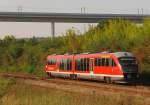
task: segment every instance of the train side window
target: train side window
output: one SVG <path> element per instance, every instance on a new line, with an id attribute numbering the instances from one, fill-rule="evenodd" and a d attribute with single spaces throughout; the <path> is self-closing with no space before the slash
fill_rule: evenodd
<path id="1" fill-rule="evenodd" d="M 76 62 L 75 68 L 76 70 L 83 71 L 88 71 L 89 69 L 89 58 L 83 58 L 79 59 L 76 59 L 75 64 Z"/>
<path id="2" fill-rule="evenodd" d="M 61 59 L 60 64 L 60 69 L 62 69 L 63 71 L 64 67 L 64 61 L 65 60 Z"/>
<path id="3" fill-rule="evenodd" d="M 105 66 L 105 58 L 102 58 L 102 65 L 100 66 Z"/>
<path id="4" fill-rule="evenodd" d="M 54 59 L 51 59 L 51 65 L 55 64 L 54 63 Z"/>
<path id="5" fill-rule="evenodd" d="M 83 68 L 84 66 L 83 71 L 89 71 L 89 58 L 84 58 Z"/>
<path id="6" fill-rule="evenodd" d="M 76 59 L 75 62 L 75 68 L 76 70 L 80 70 L 80 66 L 81 62 L 80 64 L 80 59 Z"/>
<path id="7" fill-rule="evenodd" d="M 53 65 L 52 59 L 50 59 L 50 65 Z"/>
<path id="8" fill-rule="evenodd" d="M 63 69 L 64 67 L 63 58 L 62 60 L 61 58 L 60 63 L 60 67 L 58 68 Z"/>
<path id="9" fill-rule="evenodd" d="M 89 71 L 89 65 L 90 61 L 89 63 L 90 59 L 88 57 L 86 60 L 86 70 Z"/>
<path id="10" fill-rule="evenodd" d="M 105 66 L 110 66 L 109 63 L 110 58 L 105 58 Z"/>
<path id="11" fill-rule="evenodd" d="M 70 60 L 70 70 L 72 70 L 72 60 Z"/>
<path id="12" fill-rule="evenodd" d="M 67 60 L 65 59 L 63 60 L 64 66 L 63 70 L 67 70 Z"/>
<path id="13" fill-rule="evenodd" d="M 75 66 L 76 70 L 81 70 L 81 59 L 76 59 L 75 63 L 76 61 L 76 64 Z"/>
<path id="14" fill-rule="evenodd" d="M 95 61 L 95 66 L 102 66 L 102 58 L 96 58 Z"/>
<path id="15" fill-rule="evenodd" d="M 87 59 L 85 57 L 83 65 L 83 70 L 85 70 L 86 72 L 87 68 Z"/>
<path id="16" fill-rule="evenodd" d="M 62 66 L 61 60 L 60 59 L 59 68 L 60 70 Z"/>
<path id="17" fill-rule="evenodd" d="M 53 59 L 53 64 L 56 65 L 56 59 Z"/>
<path id="18" fill-rule="evenodd" d="M 116 66 L 116 65 L 113 59 L 111 58 L 96 58 L 95 61 L 95 66 Z"/>
<path id="19" fill-rule="evenodd" d="M 70 70 L 70 61 L 71 60 L 67 59 L 67 69 L 65 70 Z"/>
<path id="20" fill-rule="evenodd" d="M 84 59 L 80 59 L 80 62 L 78 62 L 79 64 L 79 69 L 77 70 L 83 71 L 84 69 Z"/>
<path id="21" fill-rule="evenodd" d="M 56 65 L 56 59 L 48 59 L 47 64 L 50 65 Z"/>
<path id="22" fill-rule="evenodd" d="M 112 67 L 116 66 L 116 63 L 115 62 L 111 57 L 109 61 L 109 66 L 114 66 Z"/>
<path id="23" fill-rule="evenodd" d="M 56 59 L 52 59 L 52 65 L 55 65 L 56 63 Z"/>
<path id="24" fill-rule="evenodd" d="M 60 63 L 60 67 L 59 68 L 63 70 L 72 70 L 72 60 L 70 59 L 61 59 Z"/>
<path id="25" fill-rule="evenodd" d="M 112 66 L 115 67 L 116 65 L 115 61 L 113 59 L 112 61 Z"/>
<path id="26" fill-rule="evenodd" d="M 100 57 L 98 62 L 99 66 L 102 66 L 102 59 Z"/>
<path id="27" fill-rule="evenodd" d="M 67 70 L 72 70 L 72 60 L 71 59 L 67 59 Z"/>
<path id="28" fill-rule="evenodd" d="M 84 71 L 84 59 L 81 59 L 81 63 L 80 70 L 83 71 Z"/>

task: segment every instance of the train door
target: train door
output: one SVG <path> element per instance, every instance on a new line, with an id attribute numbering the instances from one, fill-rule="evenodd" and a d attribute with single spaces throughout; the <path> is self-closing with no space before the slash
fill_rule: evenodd
<path id="1" fill-rule="evenodd" d="M 114 75 L 118 74 L 118 71 L 119 69 L 114 59 L 113 58 L 111 62 L 112 70 L 112 75 Z"/>
<path id="2" fill-rule="evenodd" d="M 90 69 L 90 74 L 93 75 L 94 67 L 94 58 L 90 58 L 90 67 L 89 65 Z"/>

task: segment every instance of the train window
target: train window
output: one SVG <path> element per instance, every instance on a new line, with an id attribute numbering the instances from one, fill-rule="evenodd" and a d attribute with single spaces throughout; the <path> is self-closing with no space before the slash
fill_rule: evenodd
<path id="1" fill-rule="evenodd" d="M 89 58 L 84 58 L 84 69 L 83 70 L 89 71 Z"/>
<path id="2" fill-rule="evenodd" d="M 48 59 L 47 64 L 50 65 L 56 65 L 56 59 Z"/>
<path id="3" fill-rule="evenodd" d="M 111 66 L 109 64 L 110 58 L 105 58 L 105 66 Z"/>
<path id="4" fill-rule="evenodd" d="M 95 58 L 95 66 L 98 66 L 98 58 Z"/>
<path id="5" fill-rule="evenodd" d="M 116 66 L 116 64 L 112 58 L 110 58 L 109 62 L 109 66 L 114 66 L 112 67 Z"/>
<path id="6" fill-rule="evenodd" d="M 83 71 L 84 71 L 84 59 L 81 59 L 81 63 L 80 70 Z"/>
<path id="7" fill-rule="evenodd" d="M 67 70 L 67 59 L 65 59 L 63 60 L 64 66 L 63 70 Z"/>
<path id="8" fill-rule="evenodd" d="M 89 71 L 89 58 L 87 58 L 86 61 L 86 70 Z"/>
<path id="9" fill-rule="evenodd" d="M 67 70 L 71 70 L 72 68 L 72 60 L 71 59 L 67 59 Z"/>
<path id="10" fill-rule="evenodd" d="M 105 66 L 105 58 L 102 58 L 102 62 L 101 66 Z"/>
<path id="11" fill-rule="evenodd" d="M 95 66 L 101 66 L 102 64 L 102 58 L 96 58 L 95 61 Z"/>
<path id="12" fill-rule="evenodd" d="M 126 66 L 130 66 L 137 65 L 137 61 L 136 61 L 135 57 L 123 57 L 119 58 L 119 61 L 121 65 Z"/>
<path id="13" fill-rule="evenodd" d="M 96 58 L 95 61 L 95 66 L 116 66 L 116 65 L 113 59 L 111 58 Z"/>
<path id="14" fill-rule="evenodd" d="M 112 66 L 115 67 L 116 65 L 115 61 L 112 59 Z"/>
<path id="15" fill-rule="evenodd" d="M 60 60 L 60 64 L 59 68 L 62 70 L 72 70 L 72 60 L 70 59 L 62 59 Z"/>
<path id="16" fill-rule="evenodd" d="M 75 66 L 75 69 L 81 71 L 88 71 L 89 69 L 89 58 L 84 58 L 80 59 L 76 59 L 75 64 L 76 62 Z"/>
<path id="17" fill-rule="evenodd" d="M 76 59 L 75 64 L 75 68 L 76 70 L 80 70 L 80 66 L 81 62 L 80 64 L 81 60 L 82 59 Z"/>
<path id="18" fill-rule="evenodd" d="M 63 69 L 64 67 L 64 65 L 63 58 L 60 62 L 60 69 Z"/>

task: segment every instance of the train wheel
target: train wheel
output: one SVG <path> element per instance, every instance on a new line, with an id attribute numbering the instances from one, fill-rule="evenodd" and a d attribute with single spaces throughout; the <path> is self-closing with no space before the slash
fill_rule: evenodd
<path id="1" fill-rule="evenodd" d="M 111 78 L 112 77 L 104 77 L 104 82 L 109 83 L 109 84 L 112 83 Z"/>
<path id="2" fill-rule="evenodd" d="M 52 75 L 49 71 L 47 74 L 47 78 L 50 79 L 50 78 L 54 78 L 54 76 L 52 76 Z"/>
<path id="3" fill-rule="evenodd" d="M 73 80 L 77 79 L 77 75 L 75 74 L 70 74 L 70 79 L 74 79 Z"/>

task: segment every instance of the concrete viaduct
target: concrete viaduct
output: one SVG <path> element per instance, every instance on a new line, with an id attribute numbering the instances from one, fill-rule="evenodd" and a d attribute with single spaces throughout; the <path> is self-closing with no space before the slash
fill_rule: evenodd
<path id="1" fill-rule="evenodd" d="M 7 22 L 51 22 L 51 34 L 53 38 L 55 35 L 55 22 L 59 22 L 74 23 L 96 23 L 100 21 L 101 20 L 111 19 L 122 18 L 128 20 L 139 22 L 142 22 L 143 18 L 148 17 L 150 17 L 150 15 L 136 14 L 99 14 L 83 13 L 49 13 L 33 12 L 0 12 L 0 21 Z"/>

